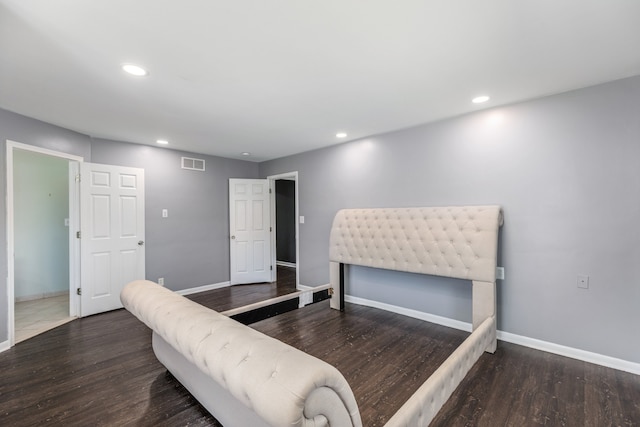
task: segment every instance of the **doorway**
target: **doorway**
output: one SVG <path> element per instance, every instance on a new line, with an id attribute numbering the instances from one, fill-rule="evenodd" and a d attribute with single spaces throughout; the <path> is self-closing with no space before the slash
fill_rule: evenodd
<path id="1" fill-rule="evenodd" d="M 272 241 L 272 264 L 290 270 L 295 269 L 296 288 L 300 290 L 299 272 L 300 268 L 299 249 L 299 234 L 298 177 L 298 171 L 269 176 L 271 194 L 272 216 L 271 220 L 274 231 Z M 276 273 L 278 269 L 274 267 L 272 281 L 277 279 Z"/>
<path id="2" fill-rule="evenodd" d="M 69 161 L 83 161 L 80 157 L 10 141 L 7 141 L 7 225 L 8 247 L 8 309 L 9 340 L 11 345 L 73 319 L 77 313 L 73 308 L 76 301 L 70 290 L 70 272 L 69 205 Z"/>

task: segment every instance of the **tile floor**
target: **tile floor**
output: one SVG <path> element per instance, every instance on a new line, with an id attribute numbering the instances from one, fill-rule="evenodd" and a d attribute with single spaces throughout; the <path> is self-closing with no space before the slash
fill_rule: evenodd
<path id="1" fill-rule="evenodd" d="M 16 302 L 14 311 L 15 319 L 15 343 L 23 341 L 55 327 L 56 327 L 75 319 L 69 316 L 69 296 L 67 295 L 53 297 L 26 301 Z"/>

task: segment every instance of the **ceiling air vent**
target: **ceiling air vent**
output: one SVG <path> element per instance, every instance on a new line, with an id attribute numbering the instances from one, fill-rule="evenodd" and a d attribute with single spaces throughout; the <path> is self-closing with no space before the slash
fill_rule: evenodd
<path id="1" fill-rule="evenodd" d="M 205 171 L 205 161 L 204 159 L 200 159 L 185 157 L 181 157 L 182 163 L 182 169 L 194 170 L 199 171 Z"/>

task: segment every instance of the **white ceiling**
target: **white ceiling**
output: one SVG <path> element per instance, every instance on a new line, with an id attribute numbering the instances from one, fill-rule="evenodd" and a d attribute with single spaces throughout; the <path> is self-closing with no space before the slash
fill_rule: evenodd
<path id="1" fill-rule="evenodd" d="M 272 159 L 337 143 L 336 131 L 347 131 L 351 140 L 470 112 L 640 74 L 640 0 L 325 0 L 0 0 L 0 107 L 96 137 L 153 145 L 156 139 L 169 139 L 171 148 L 256 161 Z M 126 75 L 119 67 L 127 61 L 145 66 L 151 74 L 143 78 Z M 469 101 L 478 94 L 491 94 L 492 100 L 480 107 Z M 247 158 L 239 154 L 244 151 L 253 153 Z"/>

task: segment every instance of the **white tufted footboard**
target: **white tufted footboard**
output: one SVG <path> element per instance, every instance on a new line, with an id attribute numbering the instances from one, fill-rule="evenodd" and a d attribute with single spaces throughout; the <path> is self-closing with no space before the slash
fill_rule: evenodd
<path id="1" fill-rule="evenodd" d="M 314 357 L 250 328 L 149 281 L 136 281 L 127 285 L 122 292 L 121 299 L 125 308 L 153 330 L 153 348 L 158 358 L 167 368 L 225 427 L 242 426 L 351 426 L 358 427 L 362 425 L 356 402 L 348 383 L 336 368 Z"/>
<path id="2" fill-rule="evenodd" d="M 385 425 L 385 427 L 427 427 L 475 363 L 494 339 L 495 317 L 489 317 L 463 342 L 411 397 Z"/>

